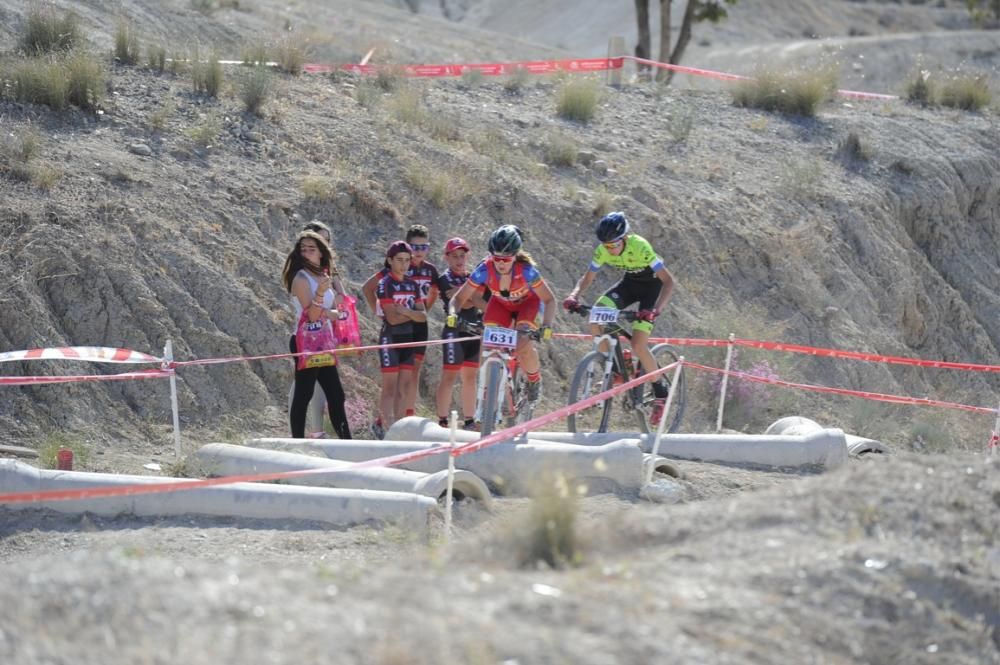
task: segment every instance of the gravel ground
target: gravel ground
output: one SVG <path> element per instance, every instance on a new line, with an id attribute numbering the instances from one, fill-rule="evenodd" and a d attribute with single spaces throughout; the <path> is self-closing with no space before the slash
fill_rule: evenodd
<path id="1" fill-rule="evenodd" d="M 157 520 L 80 518 L 46 513 L 0 512 L 0 660 L 5 663 L 127 663 L 310 662 L 322 657 L 345 663 L 427 663 L 445 660 L 474 663 L 690 663 L 1000 663 L 1000 476 L 995 458 L 980 455 L 926 456 L 903 454 L 856 461 L 828 475 L 800 475 L 679 462 L 689 500 L 675 506 L 650 505 L 630 496 L 602 495 L 583 499 L 579 507 L 580 565 L 563 571 L 515 565 L 529 500 L 501 500 L 492 517 L 472 505 L 460 505 L 453 546 L 424 542 L 396 529 L 333 529 L 305 524 L 274 526 L 231 520 L 188 518 Z"/>

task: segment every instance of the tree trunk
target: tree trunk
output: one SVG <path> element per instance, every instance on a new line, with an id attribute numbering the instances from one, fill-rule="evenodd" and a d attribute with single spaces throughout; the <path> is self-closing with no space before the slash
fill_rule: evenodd
<path id="1" fill-rule="evenodd" d="M 661 62 L 669 62 L 671 37 L 670 33 L 671 25 L 671 10 L 672 0 L 660 0 L 660 47 L 658 60 Z M 657 82 L 665 80 L 665 75 L 669 73 L 668 70 L 658 69 L 656 77 Z"/>
<path id="2" fill-rule="evenodd" d="M 680 61 L 687 46 L 690 41 L 692 32 L 692 25 L 694 21 L 694 13 L 697 5 L 700 0 L 688 0 L 676 44 L 667 62 L 671 64 L 678 64 Z M 669 70 L 660 70 L 667 75 L 657 79 L 669 84 L 673 77 L 674 72 Z"/>
<path id="3" fill-rule="evenodd" d="M 648 60 L 651 56 L 651 40 L 649 20 L 649 7 L 648 0 L 635 0 L 636 12 L 638 28 L 638 41 L 635 50 L 636 57 Z M 648 65 L 639 64 L 637 67 L 641 77 L 650 69 Z"/>

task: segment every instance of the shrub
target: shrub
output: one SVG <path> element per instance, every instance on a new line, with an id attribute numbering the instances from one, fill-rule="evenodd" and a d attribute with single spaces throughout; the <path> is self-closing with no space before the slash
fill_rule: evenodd
<path id="1" fill-rule="evenodd" d="M 39 458 L 39 467 L 53 469 L 57 467 L 57 454 L 62 447 L 73 451 L 75 469 L 85 467 L 89 459 L 89 449 L 83 442 L 75 440 L 61 432 L 53 432 L 47 436 L 38 448 Z"/>
<path id="2" fill-rule="evenodd" d="M 244 65 L 254 66 L 255 65 L 266 65 L 270 60 L 270 53 L 267 44 L 260 42 L 256 42 L 243 48 L 242 61 Z"/>
<path id="3" fill-rule="evenodd" d="M 192 58 L 192 81 L 195 92 L 203 93 L 216 98 L 221 90 L 224 78 L 223 70 L 217 54 L 213 54 L 205 61 L 201 61 L 197 49 Z"/>
<path id="4" fill-rule="evenodd" d="M 40 143 L 38 134 L 30 129 L 26 129 L 0 137 L 0 156 L 5 162 L 27 164 L 39 153 Z"/>
<path id="5" fill-rule="evenodd" d="M 589 122 L 595 115 L 597 106 L 600 100 L 600 90 L 597 83 L 589 79 L 578 79 L 565 84 L 559 89 L 557 101 L 557 114 L 564 119 L 584 123 Z"/>
<path id="6" fill-rule="evenodd" d="M 733 101 L 736 106 L 754 108 L 794 115 L 813 117 L 821 104 L 831 98 L 836 89 L 837 78 L 835 70 L 828 68 L 786 72 L 762 67 L 752 79 L 738 83 L 733 89 Z"/>
<path id="7" fill-rule="evenodd" d="M 860 162 L 868 162 L 871 158 L 871 150 L 869 146 L 861 141 L 859 136 L 856 132 L 852 131 L 838 144 L 836 154 L 841 161 L 848 165 Z"/>
<path id="8" fill-rule="evenodd" d="M 933 103 L 934 95 L 933 85 L 930 79 L 930 72 L 926 70 L 920 70 L 913 75 L 907 83 L 904 95 L 906 100 L 911 103 L 926 107 Z"/>
<path id="9" fill-rule="evenodd" d="M 161 74 L 166 70 L 166 51 L 165 47 L 158 45 L 149 45 L 147 48 L 147 67 Z"/>
<path id="10" fill-rule="evenodd" d="M 460 86 L 465 89 L 471 89 L 479 87 L 483 84 L 485 77 L 483 73 L 478 69 L 467 69 L 462 74 L 460 81 Z"/>
<path id="11" fill-rule="evenodd" d="M 505 77 L 502 85 L 505 92 L 512 94 L 520 94 L 528 82 L 531 75 L 528 70 L 523 67 L 518 66 Z"/>
<path id="12" fill-rule="evenodd" d="M 245 110 L 259 116 L 264 105 L 273 94 L 274 86 L 273 75 L 266 65 L 256 65 L 243 75 L 240 86 L 240 99 L 244 104 Z"/>
<path id="13" fill-rule="evenodd" d="M 82 51 L 77 51 L 69 56 L 66 61 L 68 101 L 81 109 L 90 110 L 96 110 L 105 92 L 105 70 L 101 63 L 96 58 Z"/>
<path id="14" fill-rule="evenodd" d="M 753 419 L 754 414 L 766 409 L 771 399 L 771 385 L 736 376 L 730 376 L 726 387 L 726 407 L 725 414 L 727 422 L 743 425 L 750 423 Z M 742 368 L 739 363 L 740 349 L 733 351 L 731 370 L 752 376 L 768 379 L 776 379 L 780 378 L 767 360 L 761 360 L 752 364 L 749 368 Z M 710 382 L 713 391 L 718 395 L 724 375 L 713 373 Z"/>
<path id="15" fill-rule="evenodd" d="M 559 568 L 579 564 L 582 560 L 576 525 L 578 512 L 577 488 L 571 486 L 562 475 L 543 479 L 531 502 L 528 516 L 519 533 L 519 566 L 533 567 L 543 562 L 554 568 Z"/>
<path id="16" fill-rule="evenodd" d="M 19 48 L 30 55 L 42 54 L 57 51 L 66 51 L 81 45 L 83 40 L 76 15 L 70 12 L 57 15 L 53 7 L 38 5 L 33 5 L 30 9 L 21 35 L 19 39 Z"/>
<path id="17" fill-rule="evenodd" d="M 176 51 L 170 58 L 169 67 L 170 74 L 178 75 L 184 73 L 186 70 L 188 65 L 185 55 Z"/>
<path id="18" fill-rule="evenodd" d="M 822 177 L 823 168 L 821 162 L 816 159 L 801 159 L 782 162 L 779 178 L 778 189 L 784 194 L 795 200 L 803 200 L 810 199 L 817 193 Z"/>
<path id="19" fill-rule="evenodd" d="M 418 126 L 424 121 L 426 114 L 423 104 L 423 93 L 415 87 L 406 87 L 397 90 L 392 96 L 388 106 L 394 117 L 404 123 Z"/>
<path id="20" fill-rule="evenodd" d="M 992 99 L 985 75 L 956 75 L 942 84 L 939 95 L 940 105 L 971 111 L 978 111 L 989 105 Z"/>
<path id="21" fill-rule="evenodd" d="M 553 132 L 548 135 L 544 148 L 544 156 L 545 162 L 553 166 L 571 166 L 576 162 L 578 150 L 576 143 L 570 137 L 558 132 Z"/>
<path id="22" fill-rule="evenodd" d="M 47 105 L 54 110 L 62 110 L 68 105 L 68 82 L 63 64 L 51 58 L 32 58 L 15 65 L 12 75 L 14 86 L 14 97 L 18 102 Z"/>
<path id="23" fill-rule="evenodd" d="M 328 203 L 333 201 L 337 193 L 336 184 L 332 179 L 322 176 L 305 176 L 301 182 L 301 189 L 303 194 L 306 199 L 311 201 Z"/>
<path id="24" fill-rule="evenodd" d="M 363 79 L 358 84 L 354 92 L 355 99 L 360 105 L 367 109 L 372 109 L 381 101 L 384 91 L 374 82 L 368 79 Z"/>
<path id="25" fill-rule="evenodd" d="M 674 143 L 683 143 L 688 139 L 694 126 L 694 114 L 690 108 L 682 107 L 677 109 L 667 116 L 667 129 Z"/>
<path id="26" fill-rule="evenodd" d="M 119 63 L 129 65 L 137 65 L 141 56 L 141 50 L 137 33 L 131 24 L 124 20 L 119 20 L 116 26 L 114 56 Z"/>
<path id="27" fill-rule="evenodd" d="M 173 103 L 167 101 L 163 106 L 149 115 L 148 120 L 150 127 L 157 131 L 161 131 L 166 127 L 167 121 L 173 114 L 175 110 Z"/>
<path id="28" fill-rule="evenodd" d="M 614 196 L 608 191 L 606 187 L 602 187 L 597 189 L 595 196 L 594 206 L 592 212 L 594 217 L 599 218 L 603 217 L 614 209 Z"/>
<path id="29" fill-rule="evenodd" d="M 388 65 L 378 67 L 375 77 L 375 84 L 385 92 L 393 92 L 402 86 L 405 81 L 405 73 L 403 68 L 399 66 Z"/>
<path id="30" fill-rule="evenodd" d="M 292 75 L 298 75 L 302 73 L 302 69 L 306 59 L 306 50 L 301 44 L 293 40 L 289 37 L 280 41 L 276 48 L 276 61 L 279 70 Z"/>
<path id="31" fill-rule="evenodd" d="M 39 164 L 34 167 L 31 172 L 31 181 L 38 188 L 46 191 L 51 190 L 63 175 L 63 171 L 48 164 Z"/>
<path id="32" fill-rule="evenodd" d="M 205 116 L 199 124 L 187 130 L 187 135 L 198 145 L 206 148 L 211 146 L 222 130 L 222 123 L 220 119 L 212 113 Z"/>

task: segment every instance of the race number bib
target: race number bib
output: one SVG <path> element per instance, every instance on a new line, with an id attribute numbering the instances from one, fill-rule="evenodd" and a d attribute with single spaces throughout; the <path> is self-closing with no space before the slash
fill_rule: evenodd
<path id="1" fill-rule="evenodd" d="M 609 324 L 618 322 L 619 313 L 619 309 L 604 307 L 593 307 L 590 312 L 589 322 L 597 324 Z"/>
<path id="2" fill-rule="evenodd" d="M 482 339 L 483 345 L 510 349 L 515 349 L 517 342 L 517 330 L 500 327 L 490 326 L 485 328 Z"/>

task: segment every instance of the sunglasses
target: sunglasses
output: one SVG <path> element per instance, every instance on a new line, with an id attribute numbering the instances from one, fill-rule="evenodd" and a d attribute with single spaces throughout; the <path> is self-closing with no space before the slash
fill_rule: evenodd
<path id="1" fill-rule="evenodd" d="M 621 245 L 623 241 L 622 238 L 614 241 L 602 243 L 604 247 L 609 248 L 615 248 Z"/>
<path id="2" fill-rule="evenodd" d="M 426 244 L 410 244 L 411 248 L 415 251 L 426 251 L 430 249 L 430 244 L 428 243 Z"/>
<path id="3" fill-rule="evenodd" d="M 492 260 L 496 263 L 501 263 L 503 264 L 513 262 L 516 256 L 508 255 L 492 255 Z"/>

